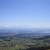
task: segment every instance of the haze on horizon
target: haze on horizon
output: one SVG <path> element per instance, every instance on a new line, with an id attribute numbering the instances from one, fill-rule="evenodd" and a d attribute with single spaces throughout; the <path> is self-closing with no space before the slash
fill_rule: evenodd
<path id="1" fill-rule="evenodd" d="M 27 27 L 38 28 L 50 28 L 50 0 L 0 0 L 0 26 L 4 26 L 8 27 L 11 26 L 22 26 L 20 27 L 24 26 L 22 27 L 27 26 L 25 27 L 29 26 Z"/>

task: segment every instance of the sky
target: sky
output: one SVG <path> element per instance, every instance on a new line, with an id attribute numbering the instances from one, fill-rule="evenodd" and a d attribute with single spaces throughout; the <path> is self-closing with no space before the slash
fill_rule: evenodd
<path id="1" fill-rule="evenodd" d="M 0 26 L 7 26 L 5 27 L 14 26 L 12 27 L 16 26 L 19 27 L 17 26 L 26 27 L 39 28 L 50 28 L 50 0 L 0 0 Z"/>

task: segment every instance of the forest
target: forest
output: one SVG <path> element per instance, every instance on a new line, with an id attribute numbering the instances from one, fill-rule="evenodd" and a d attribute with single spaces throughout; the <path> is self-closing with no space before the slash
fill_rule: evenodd
<path id="1" fill-rule="evenodd" d="M 16 37 L 12 36 L 14 37 L 0 37 L 0 50 L 50 50 L 50 36 L 46 36 L 42 38 L 35 38 L 23 37 Z"/>

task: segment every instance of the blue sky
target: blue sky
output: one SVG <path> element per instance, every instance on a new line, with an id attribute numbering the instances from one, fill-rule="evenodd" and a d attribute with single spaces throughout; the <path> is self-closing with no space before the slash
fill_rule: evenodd
<path id="1" fill-rule="evenodd" d="M 8 26 L 6 27 L 11 26 L 26 26 L 34 28 L 50 28 L 50 0 L 0 0 L 0 26 Z"/>

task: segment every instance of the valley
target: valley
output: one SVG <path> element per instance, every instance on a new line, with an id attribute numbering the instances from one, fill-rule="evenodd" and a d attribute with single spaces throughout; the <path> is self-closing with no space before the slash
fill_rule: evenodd
<path id="1" fill-rule="evenodd" d="M 4 31 L 6 32 L 1 31 L 4 33 L 0 33 L 0 50 L 50 50 L 50 33 L 44 33 L 45 31 L 44 32 L 40 31 L 29 31 L 31 30 L 27 31 L 29 30 L 21 31 L 22 30 L 16 32 L 16 33 L 12 31 L 10 32 Z M 13 32 L 13 33 L 12 34 L 12 32 Z M 42 32 L 42 33 L 41 34 L 41 32 Z"/>

